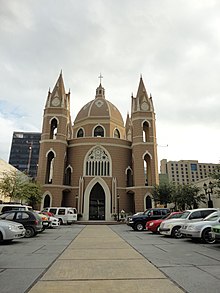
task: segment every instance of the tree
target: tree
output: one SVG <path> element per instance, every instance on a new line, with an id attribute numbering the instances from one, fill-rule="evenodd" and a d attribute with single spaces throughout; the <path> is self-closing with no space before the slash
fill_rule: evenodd
<path id="1" fill-rule="evenodd" d="M 23 200 L 29 205 L 30 205 L 34 208 L 35 208 L 37 204 L 41 202 L 42 198 L 42 193 L 41 186 L 38 184 L 34 182 L 26 182 L 26 183 L 22 185 L 21 189 L 22 199 Z"/>
<path id="2" fill-rule="evenodd" d="M 219 194 L 217 195 L 220 196 L 220 166 L 216 166 L 218 167 L 209 175 L 214 179 L 213 186 L 217 188 L 216 190 L 215 188 L 215 193 Z"/>
<path id="3" fill-rule="evenodd" d="M 161 183 L 161 184 L 154 186 L 153 192 L 153 196 L 155 203 L 160 203 L 162 205 L 167 206 L 167 204 L 172 202 L 172 195 L 175 188 L 175 186 L 173 184 L 169 183 Z"/>
<path id="4" fill-rule="evenodd" d="M 175 209 L 185 210 L 186 209 L 198 208 L 198 207 L 201 202 L 205 203 L 206 201 L 206 199 L 205 194 L 199 194 L 200 188 L 194 185 L 189 184 L 187 185 L 178 185 L 176 188 L 174 194 L 173 192 L 172 201 L 173 201 L 175 205 Z"/>
<path id="5" fill-rule="evenodd" d="M 17 170 L 13 170 L 13 171 L 4 172 L 3 175 L 2 179 L 0 181 L 0 189 L 2 193 L 6 196 L 10 197 L 10 201 L 12 199 L 19 199 L 20 197 L 21 192 L 21 188 L 23 184 L 27 179 L 28 181 L 28 177 L 24 175 L 24 174 Z"/>
<path id="6" fill-rule="evenodd" d="M 15 171 L 11 171 L 3 173 L 3 177 L 0 181 L 0 189 L 2 193 L 6 196 L 10 197 L 10 200 L 17 200 L 25 202 L 27 204 L 34 206 L 41 201 L 42 197 L 42 193 L 40 185 L 30 180 L 33 180 L 21 172 L 16 170 Z"/>

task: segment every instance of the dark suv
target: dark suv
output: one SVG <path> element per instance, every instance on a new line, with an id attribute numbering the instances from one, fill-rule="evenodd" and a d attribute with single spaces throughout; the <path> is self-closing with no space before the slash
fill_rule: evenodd
<path id="1" fill-rule="evenodd" d="M 145 229 L 146 225 L 147 222 L 152 220 L 161 219 L 163 216 L 168 214 L 169 212 L 170 214 L 170 209 L 166 208 L 152 208 L 147 210 L 143 213 L 134 215 L 133 216 L 128 218 L 127 225 L 132 227 L 135 231 L 141 231 Z"/>
<path id="2" fill-rule="evenodd" d="M 11 210 L 12 211 L 7 211 L 4 213 L 0 215 L 0 218 L 6 220 L 8 220 L 20 223 L 24 226 L 26 230 L 25 235 L 26 238 L 32 237 L 38 233 L 41 232 L 43 227 L 41 218 L 40 217 L 37 213 L 31 211 L 27 211 Z"/>

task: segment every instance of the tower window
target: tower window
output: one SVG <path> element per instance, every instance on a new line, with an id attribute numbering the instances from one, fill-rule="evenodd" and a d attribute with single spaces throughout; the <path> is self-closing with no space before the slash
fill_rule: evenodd
<path id="1" fill-rule="evenodd" d="M 143 124 L 143 142 L 149 142 L 149 123 L 145 121 Z"/>
<path id="2" fill-rule="evenodd" d="M 118 129 L 115 129 L 114 132 L 114 138 L 120 138 L 120 133 Z"/>
<path id="3" fill-rule="evenodd" d="M 77 137 L 84 137 L 84 132 L 82 128 L 80 128 L 77 133 Z"/>
<path id="4" fill-rule="evenodd" d="M 104 130 L 102 126 L 97 126 L 94 130 L 94 137 L 96 137 L 101 136 L 99 137 L 104 137 Z"/>
<path id="5" fill-rule="evenodd" d="M 50 139 L 56 139 L 58 123 L 56 118 L 53 118 L 51 122 L 50 135 Z"/>
<path id="6" fill-rule="evenodd" d="M 45 183 L 50 184 L 52 184 L 53 175 L 54 167 L 54 154 L 52 151 L 48 154 L 47 158 L 47 162 L 46 177 Z"/>

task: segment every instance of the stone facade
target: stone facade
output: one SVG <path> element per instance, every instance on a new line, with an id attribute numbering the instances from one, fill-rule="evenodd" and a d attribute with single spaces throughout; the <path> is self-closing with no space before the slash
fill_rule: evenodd
<path id="1" fill-rule="evenodd" d="M 73 125 L 71 121 L 70 108 L 70 93 L 65 93 L 63 78 L 61 73 L 52 92 L 49 91 L 44 111 L 42 134 L 41 138 L 37 181 L 43 185 L 44 194 L 42 203 L 42 207 L 53 206 L 71 206 L 76 207 L 83 220 L 112 220 L 114 215 L 123 209 L 127 213 L 133 213 L 137 211 L 142 211 L 152 206 L 152 187 L 158 183 L 158 170 L 155 116 L 152 98 L 147 92 L 141 77 L 136 97 L 131 96 L 131 114 L 127 116 L 125 125 L 119 110 L 110 102 L 105 99 L 105 90 L 101 83 L 96 90 L 95 99 L 89 102 L 79 111 Z"/>

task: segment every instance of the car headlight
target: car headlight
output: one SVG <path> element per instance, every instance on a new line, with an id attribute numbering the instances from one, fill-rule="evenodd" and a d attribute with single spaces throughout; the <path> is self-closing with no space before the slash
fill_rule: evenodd
<path id="1" fill-rule="evenodd" d="M 154 223 L 152 221 L 149 225 L 150 227 L 154 225 Z"/>
<path id="2" fill-rule="evenodd" d="M 17 231 L 18 227 L 17 229 L 17 226 L 13 225 L 9 225 L 8 228 L 10 231 Z"/>

